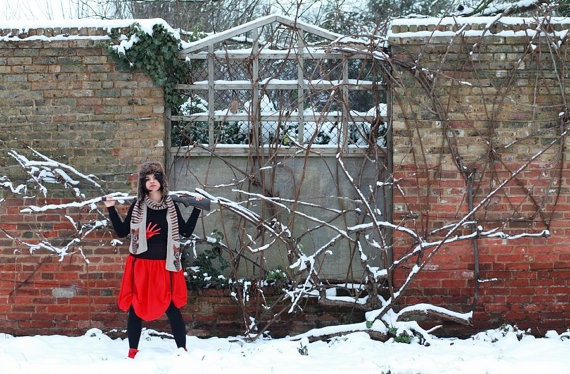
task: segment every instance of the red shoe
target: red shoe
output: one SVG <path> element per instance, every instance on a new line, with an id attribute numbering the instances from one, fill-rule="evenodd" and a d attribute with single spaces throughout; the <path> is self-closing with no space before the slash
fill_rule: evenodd
<path id="1" fill-rule="evenodd" d="M 181 356 L 185 355 L 188 351 L 186 347 L 178 347 L 177 350 L 176 354 L 177 356 Z"/>
<path id="2" fill-rule="evenodd" d="M 136 355 L 139 351 L 138 349 L 134 348 L 130 348 L 128 354 L 128 358 L 134 359 Z"/>

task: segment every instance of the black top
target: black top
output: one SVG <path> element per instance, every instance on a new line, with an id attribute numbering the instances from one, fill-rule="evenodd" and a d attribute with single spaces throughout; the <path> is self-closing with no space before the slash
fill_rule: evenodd
<path id="1" fill-rule="evenodd" d="M 146 207 L 147 211 L 146 215 L 147 239 L 148 250 L 140 254 L 134 256 L 138 258 L 158 260 L 166 260 L 166 251 L 168 231 L 168 226 L 166 217 L 168 210 L 167 208 L 158 210 L 151 209 Z M 123 221 L 114 206 L 108 207 L 109 216 L 116 234 L 120 237 L 125 237 L 130 234 L 130 224 L 135 203 L 131 205 L 126 217 Z M 179 228 L 179 235 L 187 237 L 191 236 L 195 228 L 201 209 L 194 208 L 187 221 L 184 220 L 176 203 L 175 206 Z"/>

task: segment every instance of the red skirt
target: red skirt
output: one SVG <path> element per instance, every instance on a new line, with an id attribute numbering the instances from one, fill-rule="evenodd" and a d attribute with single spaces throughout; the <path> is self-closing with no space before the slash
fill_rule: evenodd
<path id="1" fill-rule="evenodd" d="M 121 310 L 126 311 L 132 306 L 137 316 L 146 321 L 155 320 L 163 315 L 171 302 L 179 309 L 187 303 L 187 288 L 184 276 L 183 271 L 174 272 L 168 271 L 165 267 L 165 260 L 154 260 L 142 259 L 129 255 L 127 258 L 118 299 L 118 305 Z"/>

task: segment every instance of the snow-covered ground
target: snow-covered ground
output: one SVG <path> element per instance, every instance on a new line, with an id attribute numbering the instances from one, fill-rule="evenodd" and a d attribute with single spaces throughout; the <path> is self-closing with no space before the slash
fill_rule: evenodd
<path id="1" fill-rule="evenodd" d="M 551 331 L 539 338 L 523 334 L 512 328 L 485 331 L 468 339 L 434 338 L 427 347 L 416 343 L 407 344 L 390 341 L 384 343 L 372 340 L 363 332 L 355 333 L 327 341 L 307 342 L 286 338 L 262 340 L 251 343 L 245 342 L 239 338 L 216 338 L 202 339 L 188 336 L 188 352 L 178 351 L 170 337 L 162 337 L 150 330 L 144 330 L 139 353 L 134 360 L 125 358 L 129 347 L 125 339 L 113 339 L 96 329 L 89 330 L 84 335 L 76 337 L 60 336 L 31 336 L 17 337 L 0 333 L 0 372 L 4 374 L 19 373 L 96 373 L 103 374 L 126 373 L 192 373 L 196 374 L 213 373 L 249 374 L 260 373 L 429 373 L 518 373 L 570 373 L 570 332 L 559 334 Z"/>

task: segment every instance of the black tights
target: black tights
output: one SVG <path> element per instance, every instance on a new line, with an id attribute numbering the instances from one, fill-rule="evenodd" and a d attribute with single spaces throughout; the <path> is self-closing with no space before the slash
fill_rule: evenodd
<path id="1" fill-rule="evenodd" d="M 166 311 L 166 314 L 169 320 L 174 338 L 178 348 L 186 348 L 186 331 L 184 322 L 179 308 L 175 307 L 172 301 Z M 137 316 L 132 306 L 130 307 L 127 324 L 127 333 L 130 348 L 138 348 L 142 330 L 142 319 Z"/>

